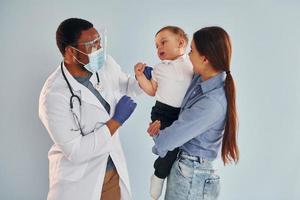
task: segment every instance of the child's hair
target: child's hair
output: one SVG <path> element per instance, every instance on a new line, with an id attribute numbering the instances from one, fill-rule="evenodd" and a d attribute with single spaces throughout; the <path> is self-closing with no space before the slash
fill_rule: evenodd
<path id="1" fill-rule="evenodd" d="M 161 32 L 165 30 L 167 30 L 179 36 L 179 37 L 184 39 L 185 41 L 185 47 L 187 46 L 188 42 L 188 38 L 187 34 L 183 31 L 184 30 L 176 26 L 166 26 L 162 28 L 154 35 L 156 36 Z"/>

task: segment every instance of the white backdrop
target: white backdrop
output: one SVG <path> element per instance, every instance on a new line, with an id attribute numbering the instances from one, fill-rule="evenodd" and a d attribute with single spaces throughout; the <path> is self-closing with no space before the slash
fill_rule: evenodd
<path id="1" fill-rule="evenodd" d="M 21 199 L 30 200 L 46 199 L 48 188 L 48 165 L 47 154 L 52 142 L 38 118 L 38 98 L 42 85 L 51 72 L 60 64 L 61 56 L 55 44 L 55 32 L 60 22 L 69 17 L 77 17 L 89 20 L 97 27 L 106 26 L 108 33 L 108 51 L 122 67 L 124 71 L 133 74 L 133 65 L 138 61 L 144 61 L 151 65 L 158 62 L 155 52 L 154 35 L 164 25 L 176 25 L 182 27 L 191 37 L 193 32 L 204 26 L 218 25 L 224 27 L 231 36 L 233 44 L 232 72 L 237 84 L 238 106 L 240 121 L 239 143 L 241 154 L 240 164 L 223 167 L 221 162 L 219 172 L 222 179 L 221 200 L 262 200 L 266 199 L 281 200 L 293 200 L 300 199 L 300 153 L 299 149 L 300 89 L 299 82 L 300 68 L 300 4 L 295 1 L 260 1 L 256 0 L 251 3 L 239 1 L 210 2 L 197 0 L 177 1 L 172 0 L 158 1 L 124 1 L 120 0 L 100 1 L 63 1 L 59 0 L 45 1 L 30 0 L 24 1 L 0 0 L 0 60 L 1 64 L 0 93 L 0 199 L 7 200 Z M 153 171 L 152 166 L 155 157 L 151 154 L 152 141 L 146 134 L 146 128 L 150 118 L 150 113 L 154 100 L 146 95 L 137 99 L 138 107 L 130 120 L 122 127 L 121 134 L 129 169 L 134 200 L 148 199 L 149 177 Z"/>

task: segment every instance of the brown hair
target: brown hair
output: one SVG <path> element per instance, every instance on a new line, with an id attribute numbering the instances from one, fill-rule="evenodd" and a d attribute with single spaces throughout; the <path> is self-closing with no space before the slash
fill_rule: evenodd
<path id="1" fill-rule="evenodd" d="M 161 32 L 165 30 L 167 30 L 175 34 L 181 38 L 183 38 L 184 39 L 186 44 L 184 45 L 187 46 L 188 42 L 188 37 L 186 33 L 185 34 L 184 30 L 176 26 L 166 26 L 162 28 L 154 35 L 156 36 Z"/>
<path id="2" fill-rule="evenodd" d="M 223 139 L 222 144 L 222 159 L 225 165 L 226 164 L 232 161 L 237 162 L 239 159 L 239 150 L 237 144 L 237 132 L 238 120 L 236 108 L 236 91 L 234 81 L 232 76 L 230 72 L 230 63 L 232 50 L 231 45 L 230 38 L 226 31 L 219 27 L 207 27 L 201 29 L 194 33 L 193 38 L 197 51 L 208 59 L 210 63 L 215 69 L 225 71 L 227 75 L 225 82 L 225 90 L 227 101 L 227 117 Z"/>

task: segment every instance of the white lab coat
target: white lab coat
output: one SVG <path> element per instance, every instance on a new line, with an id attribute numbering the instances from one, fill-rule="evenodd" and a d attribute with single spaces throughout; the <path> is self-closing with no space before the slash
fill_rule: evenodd
<path id="1" fill-rule="evenodd" d="M 108 56 L 105 64 L 99 71 L 100 82 L 103 87 L 101 94 L 110 105 L 111 109 L 110 116 L 94 94 L 87 88 L 75 80 L 63 65 L 64 72 L 75 94 L 79 96 L 82 102 L 81 108 L 77 100 L 73 100 L 74 106 L 74 112 L 79 118 L 84 133 L 92 132 L 84 136 L 81 135 L 70 109 L 70 93 L 59 66 L 51 76 L 46 81 L 40 95 L 39 104 L 39 116 L 54 143 L 48 153 L 49 163 L 49 187 L 48 200 L 99 200 L 101 195 L 103 181 L 105 174 L 108 156 L 110 155 L 115 165 L 120 177 L 119 183 L 121 191 L 121 199 L 126 200 L 131 199 L 131 193 L 126 163 L 119 137 L 118 130 L 112 137 L 108 128 L 104 123 L 110 119 L 114 113 L 116 103 L 122 96 L 126 94 L 131 96 L 142 93 L 135 79 L 130 77 L 121 71 L 120 66 L 114 61 L 112 57 Z M 94 73 L 90 80 L 95 85 L 98 81 Z"/>

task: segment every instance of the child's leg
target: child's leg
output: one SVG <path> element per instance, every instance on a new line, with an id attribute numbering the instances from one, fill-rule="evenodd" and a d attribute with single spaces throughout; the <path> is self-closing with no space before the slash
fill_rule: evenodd
<path id="1" fill-rule="evenodd" d="M 164 180 L 169 174 L 173 164 L 175 161 L 177 157 L 178 149 L 175 149 L 175 150 L 168 152 L 166 156 L 163 158 L 157 158 L 154 164 L 155 171 L 154 176 L 153 174 L 151 178 L 150 191 L 151 197 L 154 199 L 158 199 L 161 194 L 163 186 Z M 174 121 L 178 119 L 179 111 L 180 113 L 180 108 L 175 108 L 173 107 L 157 101 L 151 112 L 151 118 L 152 122 L 156 120 L 160 120 L 161 121 L 161 125 L 160 129 L 162 130 L 165 128 L 170 126 Z"/>
<path id="2" fill-rule="evenodd" d="M 151 178 L 150 191 L 151 196 L 153 199 L 157 199 L 160 197 L 162 190 L 164 182 L 164 180 L 169 174 L 173 164 L 175 161 L 177 157 L 178 152 L 178 148 L 174 149 L 176 150 L 170 151 L 167 154 L 164 158 L 158 157 L 155 162 L 154 165 L 155 171 Z"/>
<path id="3" fill-rule="evenodd" d="M 177 157 L 178 152 L 178 148 L 177 148 L 172 151 L 168 151 L 165 157 L 161 158 L 162 157 L 158 157 L 155 161 L 154 166 L 155 170 L 154 174 L 158 177 L 162 179 L 166 178 L 169 174 L 173 164 L 175 161 Z"/>
<path id="4" fill-rule="evenodd" d="M 158 177 L 153 174 L 151 177 L 150 186 L 150 193 L 152 200 L 157 200 L 161 195 L 164 182 L 165 179 L 162 179 Z"/>

